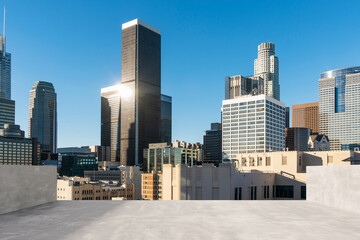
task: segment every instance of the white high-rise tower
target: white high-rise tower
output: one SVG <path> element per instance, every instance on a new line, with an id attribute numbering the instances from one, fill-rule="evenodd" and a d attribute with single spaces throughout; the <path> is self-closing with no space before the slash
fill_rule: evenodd
<path id="1" fill-rule="evenodd" d="M 258 47 L 258 58 L 254 62 L 254 76 L 259 76 L 264 79 L 264 92 L 265 94 L 278 100 L 280 100 L 280 96 L 279 73 L 279 62 L 277 56 L 275 56 L 275 44 L 271 43 L 261 43 Z"/>

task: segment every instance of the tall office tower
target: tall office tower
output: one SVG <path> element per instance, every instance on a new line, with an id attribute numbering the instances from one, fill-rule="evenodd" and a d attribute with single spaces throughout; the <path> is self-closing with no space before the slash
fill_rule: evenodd
<path id="1" fill-rule="evenodd" d="M 161 97 L 161 142 L 165 142 L 169 144 L 171 143 L 172 139 L 172 97 L 165 95 L 162 94 Z"/>
<path id="2" fill-rule="evenodd" d="M 206 130 L 205 133 L 203 140 L 204 143 L 203 148 L 204 155 L 203 160 L 204 163 L 212 163 L 218 166 L 220 162 L 221 164 L 222 158 L 222 132 L 221 123 L 211 123 L 211 130 Z"/>
<path id="3" fill-rule="evenodd" d="M 4 22 L 3 33 L 0 37 L 0 98 L 11 100 L 11 54 L 6 52 L 6 48 L 5 27 L 5 6 L 4 9 Z"/>
<path id="4" fill-rule="evenodd" d="M 273 98 L 263 94 L 264 95 L 234 98 L 236 99 L 223 100 L 222 107 L 222 143 L 223 161 L 236 159 L 236 154 L 241 153 L 261 152 L 270 151 L 282 151 L 285 147 L 285 104 Z"/>
<path id="5" fill-rule="evenodd" d="M 329 137 L 331 150 L 348 149 L 358 148 L 360 145 L 360 66 L 352 67 L 333 70 L 321 73 L 319 81 L 319 132 Z"/>
<path id="6" fill-rule="evenodd" d="M 143 149 L 148 147 L 148 143 L 158 143 L 161 139 L 161 102 L 160 98 L 161 92 L 161 36 L 159 30 L 137 19 L 122 25 L 122 57 L 121 84 L 128 94 L 121 96 L 121 118 L 120 165 L 138 165 L 143 163 Z"/>
<path id="7" fill-rule="evenodd" d="M 316 102 L 314 103 L 300 104 L 296 105 L 292 105 L 292 127 L 296 127 L 309 128 L 311 132 L 311 134 L 317 134 L 319 131 L 319 104 L 320 103 Z"/>
<path id="8" fill-rule="evenodd" d="M 259 76 L 255 77 L 245 77 L 241 75 L 235 75 L 237 76 L 227 77 L 225 79 L 225 99 L 232 99 L 237 97 L 251 94 L 253 95 L 257 95 L 264 94 L 264 80 L 260 77 Z"/>
<path id="9" fill-rule="evenodd" d="M 46 153 L 56 153 L 57 145 L 57 96 L 54 87 L 52 83 L 42 81 L 34 82 L 34 84 L 31 91 L 30 89 L 29 114 L 28 129 L 28 133 L 30 138 L 37 138 L 40 144 L 41 152 Z"/>
<path id="10" fill-rule="evenodd" d="M 271 43 L 261 43 L 258 47 L 258 58 L 254 62 L 254 76 L 261 76 L 264 80 L 265 94 L 278 100 L 280 100 L 280 96 L 279 73 L 279 62 L 277 56 L 275 56 L 275 44 Z"/>
<path id="11" fill-rule="evenodd" d="M 290 109 L 291 108 L 287 107 L 285 109 L 285 128 L 289 128 L 290 126 Z"/>
<path id="12" fill-rule="evenodd" d="M 310 135 L 310 130 L 309 128 L 299 127 L 293 127 L 291 128 L 286 128 L 285 131 L 285 136 L 286 148 L 291 151 L 307 151 L 308 149 L 308 142 Z"/>
<path id="13" fill-rule="evenodd" d="M 100 89 L 101 91 L 101 146 L 110 146 L 110 160 L 113 162 L 120 162 L 120 136 L 121 118 L 120 114 L 121 96 L 121 84 Z"/>
<path id="14" fill-rule="evenodd" d="M 4 127 L 4 124 L 15 124 L 15 101 L 2 98 L 0 98 L 0 129 Z"/>

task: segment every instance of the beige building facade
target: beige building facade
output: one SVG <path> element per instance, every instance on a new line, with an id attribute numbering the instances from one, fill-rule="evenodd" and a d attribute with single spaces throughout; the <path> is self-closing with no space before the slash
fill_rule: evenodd
<path id="1" fill-rule="evenodd" d="M 308 103 L 304 104 L 292 105 L 292 127 L 300 127 L 309 128 L 311 132 L 311 134 L 319 133 L 319 104 L 320 103 L 317 102 L 313 103 Z"/>
<path id="2" fill-rule="evenodd" d="M 162 185 L 162 173 L 157 173 L 154 172 L 150 173 L 143 173 L 142 176 L 142 199 L 147 200 L 162 200 L 163 198 Z"/>
<path id="3" fill-rule="evenodd" d="M 134 184 L 124 184 L 120 185 L 101 182 L 90 182 L 88 178 L 74 177 L 71 178 L 57 179 L 57 200 L 112 200 L 113 197 L 120 197 L 129 200 L 134 200 Z"/>

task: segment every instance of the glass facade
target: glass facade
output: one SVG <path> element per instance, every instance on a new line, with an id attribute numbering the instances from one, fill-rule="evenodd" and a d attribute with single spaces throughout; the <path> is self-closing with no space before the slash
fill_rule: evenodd
<path id="1" fill-rule="evenodd" d="M 172 97 L 168 96 L 162 94 L 161 97 L 161 142 L 165 142 L 169 144 L 170 144 L 172 140 Z"/>
<path id="2" fill-rule="evenodd" d="M 40 147 L 42 152 L 56 153 L 57 145 L 57 96 L 54 87 L 52 83 L 39 81 L 34 83 L 31 91 L 30 89 L 29 113 L 28 132 L 30 138 L 36 138 L 40 143 Z"/>
<path id="3" fill-rule="evenodd" d="M 333 70 L 322 73 L 319 80 L 319 133 L 328 136 L 331 150 L 341 150 L 343 145 L 360 144 L 360 67 L 352 67 L 350 68 L 346 68 Z"/>
<path id="4" fill-rule="evenodd" d="M 143 150 L 144 158 L 143 172 L 149 172 L 153 171 L 162 172 L 163 168 L 163 164 L 172 164 L 174 167 L 178 164 L 185 164 L 189 166 L 198 165 L 202 163 L 202 155 L 203 153 L 201 149 L 186 148 L 170 147 L 165 147 L 161 148 L 151 148 Z"/>
<path id="5" fill-rule="evenodd" d="M 265 95 L 257 95 L 259 96 L 243 97 L 223 101 L 222 110 L 222 148 L 223 160 L 232 160 L 236 158 L 236 154 L 241 153 L 246 153 L 272 151 L 282 151 L 285 147 L 285 105 L 277 100 Z"/>
<path id="6" fill-rule="evenodd" d="M 110 146 L 110 160 L 114 162 L 120 162 L 120 130 L 121 124 L 120 120 L 121 120 L 120 114 L 121 94 L 121 84 L 101 89 L 101 146 Z"/>
<path id="7" fill-rule="evenodd" d="M 211 126 L 211 130 L 207 130 L 205 133 L 203 140 L 204 144 L 203 147 L 204 155 L 203 162 L 206 163 L 212 163 L 218 166 L 219 163 L 221 163 L 222 157 L 222 128 L 220 123 L 212 123 Z"/>
<path id="8" fill-rule="evenodd" d="M 7 53 L 4 55 L 2 49 L 0 52 L 0 98 L 2 98 L 10 100 L 11 98 L 11 54 Z"/>
<path id="9" fill-rule="evenodd" d="M 68 155 L 64 155 L 66 156 L 61 156 L 61 166 L 60 175 L 63 176 L 77 176 L 84 177 L 84 171 L 87 170 L 97 170 L 98 168 L 98 161 L 97 157 L 89 156 L 82 156 Z"/>
<path id="10" fill-rule="evenodd" d="M 0 98 L 0 128 L 4 128 L 4 124 L 15 124 L 15 101 L 11 100 L 3 99 L 5 98 Z"/>
<path id="11" fill-rule="evenodd" d="M 127 90 L 128 94 L 122 95 L 121 104 L 121 121 L 120 160 L 120 164 L 125 165 L 135 165 L 143 163 L 143 149 L 148 147 L 148 143 L 158 143 L 161 139 L 161 102 L 160 98 L 161 92 L 161 36 L 159 31 L 154 30 L 154 28 L 138 20 L 123 24 L 122 37 L 122 66 L 121 85 Z"/>

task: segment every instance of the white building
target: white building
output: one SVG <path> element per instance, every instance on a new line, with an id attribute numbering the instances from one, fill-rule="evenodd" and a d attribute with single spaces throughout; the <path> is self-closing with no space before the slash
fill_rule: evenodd
<path id="1" fill-rule="evenodd" d="M 222 141 L 223 161 L 235 159 L 238 153 L 264 152 L 267 151 L 282 151 L 285 147 L 285 104 L 275 99 L 263 94 L 264 95 L 250 96 L 245 96 L 233 99 L 223 100 L 222 109 L 222 129 L 223 137 Z"/>
<path id="2" fill-rule="evenodd" d="M 261 43 L 258 47 L 258 58 L 254 62 L 254 76 L 259 76 L 264 79 L 265 94 L 274 98 L 280 101 L 280 96 L 279 73 L 279 62 L 277 56 L 275 56 L 275 44 L 271 43 Z"/>
<path id="3" fill-rule="evenodd" d="M 326 137 L 328 136 L 323 135 L 319 134 L 321 135 L 310 135 L 309 139 L 308 140 L 308 150 L 315 151 L 330 151 L 330 143 L 328 138 Z"/>

